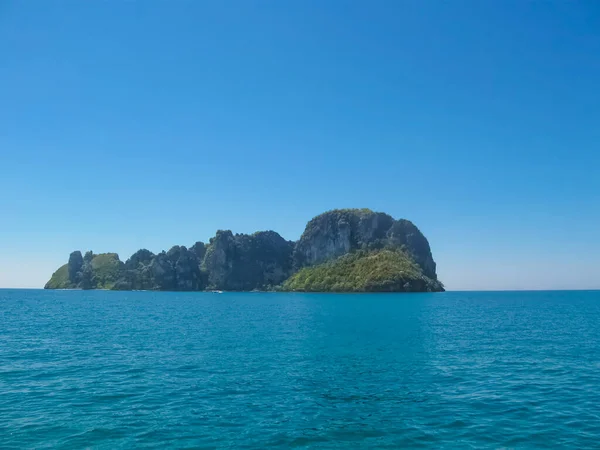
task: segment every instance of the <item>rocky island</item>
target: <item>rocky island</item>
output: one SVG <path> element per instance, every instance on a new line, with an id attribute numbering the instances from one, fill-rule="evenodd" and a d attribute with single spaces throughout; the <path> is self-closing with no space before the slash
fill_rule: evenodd
<path id="1" fill-rule="evenodd" d="M 67 263 L 57 270 L 45 286 L 46 289 L 91 289 L 180 291 L 225 290 L 237 291 L 270 290 L 312 292 L 438 292 L 444 290 L 442 283 L 437 279 L 436 268 L 427 239 L 412 222 L 404 219 L 396 220 L 387 214 L 364 209 L 345 209 L 326 212 L 310 220 L 298 242 L 286 240 L 274 231 L 263 231 L 248 235 L 219 230 L 208 243 L 197 242 L 190 247 L 176 246 L 156 254 L 144 249 L 138 250 L 124 264 L 116 253 L 72 252 Z"/>

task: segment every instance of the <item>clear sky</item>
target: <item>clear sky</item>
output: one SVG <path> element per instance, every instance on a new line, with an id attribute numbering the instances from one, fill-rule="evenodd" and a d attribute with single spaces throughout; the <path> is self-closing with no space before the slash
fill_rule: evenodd
<path id="1" fill-rule="evenodd" d="M 287 239 L 298 239 L 308 218 L 336 207 L 366 207 L 413 220 L 429 239 L 442 281 L 451 289 L 600 288 L 600 5 L 596 2 L 458 1 L 315 1 L 120 1 L 0 2 L 0 287 L 41 287 L 73 249 L 118 252 L 123 260 L 139 247 L 155 251 L 210 238 L 218 228 L 241 232 L 274 229 Z"/>

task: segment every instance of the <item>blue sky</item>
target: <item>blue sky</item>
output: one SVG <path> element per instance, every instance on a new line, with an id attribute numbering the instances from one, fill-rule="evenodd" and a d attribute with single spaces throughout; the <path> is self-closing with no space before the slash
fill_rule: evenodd
<path id="1" fill-rule="evenodd" d="M 139 247 L 155 251 L 210 238 L 219 227 L 243 233 L 272 228 L 288 239 L 298 239 L 307 220 L 325 210 L 340 207 L 366 207 L 413 220 L 430 240 L 440 277 L 450 289 L 511 289 L 600 288 L 600 84 L 600 9 L 596 2 L 360 1 L 149 1 L 139 2 L 1 2 L 0 11 L 0 287 L 41 287 L 72 249 L 118 252 L 123 260 Z"/>

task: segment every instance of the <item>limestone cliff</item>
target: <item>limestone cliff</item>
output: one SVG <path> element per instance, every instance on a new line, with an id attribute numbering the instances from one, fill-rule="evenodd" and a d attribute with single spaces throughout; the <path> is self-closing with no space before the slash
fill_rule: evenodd
<path id="1" fill-rule="evenodd" d="M 273 231 L 258 232 L 251 235 L 241 234 L 233 235 L 232 231 L 218 231 L 207 246 L 203 267 L 208 274 L 208 283 L 211 288 L 226 290 L 243 290 L 264 289 L 278 285 L 291 275 L 293 243 L 285 240 L 280 235 Z"/>
<path id="2" fill-rule="evenodd" d="M 309 221 L 304 232 L 297 244 L 294 253 L 294 261 L 297 269 L 322 263 L 336 258 L 354 250 L 371 250 L 385 248 L 396 248 L 401 249 L 411 256 L 420 267 L 425 275 L 431 278 L 436 278 L 436 265 L 433 259 L 428 241 L 414 224 L 406 219 L 395 220 L 387 214 L 375 212 L 367 209 L 345 209 L 329 211 L 318 216 Z"/>

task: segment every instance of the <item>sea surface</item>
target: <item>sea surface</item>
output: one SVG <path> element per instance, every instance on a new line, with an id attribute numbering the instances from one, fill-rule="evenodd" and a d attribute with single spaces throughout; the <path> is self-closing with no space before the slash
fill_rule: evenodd
<path id="1" fill-rule="evenodd" d="M 0 290 L 0 449 L 233 448 L 598 448 L 600 444 L 600 292 L 500 292 L 421 294 L 372 294 L 185 293 Z"/>

